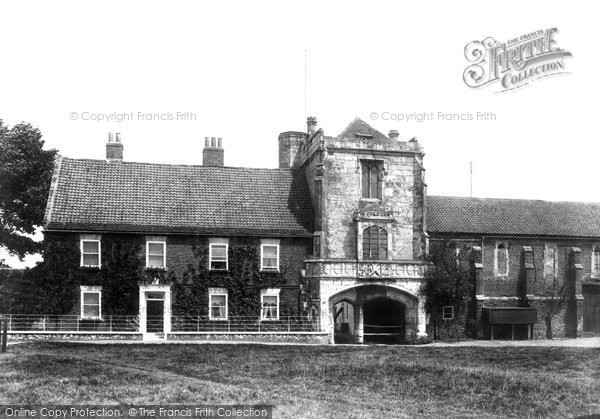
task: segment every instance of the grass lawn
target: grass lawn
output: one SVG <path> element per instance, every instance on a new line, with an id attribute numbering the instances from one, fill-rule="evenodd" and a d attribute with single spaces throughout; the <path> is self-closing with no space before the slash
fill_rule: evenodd
<path id="1" fill-rule="evenodd" d="M 0 404 L 271 404 L 275 406 L 274 417 L 296 417 L 511 416 L 569 417 L 600 412 L 600 349 L 551 347 L 498 347 L 320 346 L 208 345 L 106 345 L 36 342 L 9 346 L 9 352 L 0 356 Z"/>

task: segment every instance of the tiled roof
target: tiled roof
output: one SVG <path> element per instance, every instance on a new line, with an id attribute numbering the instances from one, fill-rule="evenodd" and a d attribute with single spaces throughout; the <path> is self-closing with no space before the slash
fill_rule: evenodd
<path id="1" fill-rule="evenodd" d="M 365 136 L 371 136 L 375 140 L 390 140 L 387 136 L 370 126 L 370 125 L 359 118 L 355 118 L 338 136 L 337 138 L 359 138 Z"/>
<path id="2" fill-rule="evenodd" d="M 213 234 L 240 234 L 280 236 L 306 236 L 312 233 L 313 213 L 308 188 L 303 172 L 299 170 L 193 166 L 73 159 L 62 158 L 55 192 L 46 212 L 45 228 L 96 231 L 122 231 Z"/>
<path id="3" fill-rule="evenodd" d="M 524 235 L 547 236 L 576 237 L 600 237 L 600 203 L 566 202 L 556 202 L 531 200 L 450 197 L 444 196 L 427 196 L 427 230 L 431 233 L 467 233 L 497 235 Z"/>

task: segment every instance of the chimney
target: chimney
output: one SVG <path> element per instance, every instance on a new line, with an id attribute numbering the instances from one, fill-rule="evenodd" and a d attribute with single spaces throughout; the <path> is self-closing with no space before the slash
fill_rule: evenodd
<path id="1" fill-rule="evenodd" d="M 310 135 L 314 134 L 317 130 L 317 121 L 316 117 L 308 117 L 307 120 L 307 131 L 308 135 Z"/>
<path id="2" fill-rule="evenodd" d="M 203 150 L 203 166 L 224 166 L 224 150 L 222 146 L 222 138 L 209 137 L 205 137 L 205 146 Z"/>
<path id="3" fill-rule="evenodd" d="M 116 133 L 115 137 L 113 139 L 113 133 L 108 133 L 108 141 L 106 144 L 106 159 L 109 161 L 123 161 L 123 145 L 121 142 L 120 133 Z"/>
<path id="4" fill-rule="evenodd" d="M 388 134 L 388 137 L 393 140 L 397 140 L 399 137 L 399 132 L 396 130 L 390 130 Z"/>

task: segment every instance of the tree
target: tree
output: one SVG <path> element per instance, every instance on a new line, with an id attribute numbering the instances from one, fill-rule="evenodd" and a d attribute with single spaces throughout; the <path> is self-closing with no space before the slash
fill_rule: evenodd
<path id="1" fill-rule="evenodd" d="M 442 311 L 444 306 L 453 306 L 458 313 L 465 309 L 466 304 L 473 293 L 474 287 L 470 272 L 459 260 L 456 250 L 457 246 L 454 241 L 443 240 L 431 246 L 428 260 L 431 264 L 425 274 L 425 284 L 422 290 L 426 297 L 425 309 L 430 313 L 435 327 L 434 334 L 437 332 L 437 326 L 442 319 Z"/>
<path id="2" fill-rule="evenodd" d="M 541 315 L 545 322 L 546 328 L 546 339 L 553 339 L 553 330 L 552 323 L 553 317 L 561 312 L 567 303 L 568 297 L 567 288 L 568 290 L 568 285 L 565 281 L 561 286 L 558 282 L 556 278 L 553 278 L 552 286 L 546 289 L 546 299 L 539 309 Z"/>
<path id="3" fill-rule="evenodd" d="M 24 234 L 31 235 L 35 233 L 36 228 L 42 224 L 52 175 L 54 160 L 57 150 L 43 150 L 44 143 L 40 130 L 26 123 L 15 124 L 11 129 L 0 120 L 0 246 L 6 247 L 9 253 L 17 256 L 22 259 L 26 254 L 36 253 L 41 250 L 40 244 Z"/>

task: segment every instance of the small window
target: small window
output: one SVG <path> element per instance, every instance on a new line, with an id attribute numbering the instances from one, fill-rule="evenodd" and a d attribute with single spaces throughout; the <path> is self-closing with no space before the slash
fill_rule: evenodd
<path id="1" fill-rule="evenodd" d="M 224 243 L 211 243 L 209 250 L 210 270 L 228 270 L 228 244 Z"/>
<path id="2" fill-rule="evenodd" d="M 454 319 L 454 307 L 452 306 L 444 306 L 443 309 L 443 320 L 450 320 Z"/>
<path id="3" fill-rule="evenodd" d="M 376 160 L 361 160 L 362 174 L 362 198 L 375 198 L 382 199 L 382 184 L 383 162 Z"/>
<path id="4" fill-rule="evenodd" d="M 596 277 L 600 277 L 600 245 L 594 245 L 593 247 L 592 262 L 592 276 Z"/>
<path id="5" fill-rule="evenodd" d="M 275 244 L 261 244 L 261 270 L 270 271 L 279 271 L 279 245 Z"/>
<path id="6" fill-rule="evenodd" d="M 101 287 L 87 286 L 80 286 L 81 312 L 81 319 L 101 319 Z"/>
<path id="7" fill-rule="evenodd" d="M 147 251 L 146 266 L 149 268 L 166 268 L 166 242 L 162 241 L 147 241 L 146 246 Z"/>
<path id="8" fill-rule="evenodd" d="M 504 276 L 508 275 L 508 249 L 504 243 L 497 243 L 495 251 L 495 270 L 497 275 Z"/>
<path id="9" fill-rule="evenodd" d="M 320 252 L 321 244 L 321 237 L 320 233 L 315 233 L 313 237 L 313 256 L 317 258 L 321 256 Z"/>
<path id="10" fill-rule="evenodd" d="M 215 289 L 211 288 L 209 291 L 209 320 L 227 320 L 228 316 L 228 294 L 226 289 L 221 289 L 217 288 Z"/>
<path id="11" fill-rule="evenodd" d="M 261 320 L 279 320 L 279 289 L 268 289 L 261 291 Z"/>
<path id="12" fill-rule="evenodd" d="M 81 266 L 90 267 L 100 267 L 101 255 L 101 244 L 100 240 L 91 240 L 81 239 L 80 243 L 81 255 Z"/>
<path id="13" fill-rule="evenodd" d="M 551 244 L 546 244 L 544 250 L 544 275 L 556 275 L 557 267 L 557 249 L 555 245 Z"/>
<path id="14" fill-rule="evenodd" d="M 374 225 L 375 226 L 368 227 L 363 230 L 363 260 L 386 260 L 387 258 L 388 243 L 387 232 L 384 228 Z"/>

